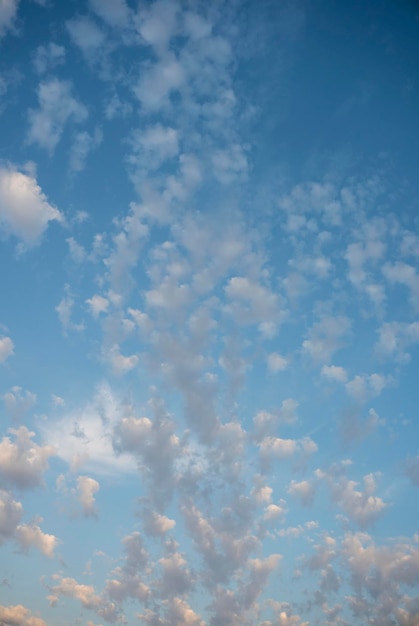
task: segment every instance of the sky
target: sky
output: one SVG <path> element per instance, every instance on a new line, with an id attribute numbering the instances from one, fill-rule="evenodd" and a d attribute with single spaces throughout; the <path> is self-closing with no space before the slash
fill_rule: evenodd
<path id="1" fill-rule="evenodd" d="M 406 0 L 37 0 L 0 0 L 0 626 L 326 626 L 419 626 L 419 177 L 419 3 Z"/>

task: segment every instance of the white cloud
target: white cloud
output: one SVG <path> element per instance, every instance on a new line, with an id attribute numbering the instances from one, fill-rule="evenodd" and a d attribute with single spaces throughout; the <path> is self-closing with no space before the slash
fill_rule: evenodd
<path id="1" fill-rule="evenodd" d="M 27 552 L 30 548 L 34 547 L 38 549 L 46 556 L 50 558 L 54 558 L 54 551 L 58 544 L 58 539 L 53 535 L 44 533 L 39 526 L 34 523 L 32 524 L 25 524 L 19 525 L 16 529 L 15 537 L 17 542 L 23 551 Z"/>
<path id="2" fill-rule="evenodd" d="M 357 375 L 351 380 L 344 384 L 348 394 L 355 400 L 361 403 L 370 398 L 378 397 L 384 389 L 392 383 L 392 377 L 374 373 L 370 375 Z"/>
<path id="3" fill-rule="evenodd" d="M 3 395 L 3 399 L 6 411 L 9 417 L 13 420 L 20 421 L 23 417 L 36 403 L 36 394 L 29 391 L 24 391 L 20 386 L 15 386 L 10 389 L 11 390 Z"/>
<path id="4" fill-rule="evenodd" d="M 13 28 L 13 24 L 16 17 L 18 8 L 19 0 L 2 0 L 0 4 L 0 38 L 4 36 L 7 31 Z"/>
<path id="5" fill-rule="evenodd" d="M 86 131 L 82 131 L 75 134 L 74 140 L 70 150 L 69 161 L 70 170 L 74 173 L 82 171 L 85 167 L 87 158 L 90 152 L 102 142 L 103 136 L 101 129 L 96 129 L 92 135 Z"/>
<path id="6" fill-rule="evenodd" d="M 361 527 L 364 528 L 372 524 L 382 515 L 389 505 L 381 498 L 375 495 L 376 489 L 376 480 L 377 474 L 368 474 L 363 477 L 364 485 L 363 491 L 356 489 L 358 485 L 357 481 L 349 480 L 345 474 L 345 464 L 341 462 L 341 466 L 335 465 L 326 472 L 318 470 L 315 472 L 318 478 L 327 480 L 331 491 L 332 500 L 346 513 L 349 518 Z"/>
<path id="7" fill-rule="evenodd" d="M 184 70 L 182 64 L 177 61 L 173 54 L 167 54 L 164 58 L 153 65 L 144 67 L 141 78 L 133 90 L 135 94 L 141 102 L 143 108 L 147 111 L 157 111 L 168 105 L 171 94 L 180 90 L 186 79 Z"/>
<path id="8" fill-rule="evenodd" d="M 131 473 L 136 472 L 136 463 L 129 454 L 116 454 L 112 443 L 114 430 L 124 414 L 124 406 L 118 400 L 107 385 L 101 385 L 98 389 L 92 401 L 66 414 L 59 419 L 55 418 L 43 423 L 41 427 L 45 438 L 56 450 L 56 454 L 74 469 L 83 466 L 91 472 L 102 475 L 115 475 L 115 473 Z"/>
<path id="9" fill-rule="evenodd" d="M 48 150 L 51 155 L 54 151 L 61 138 L 65 125 L 70 121 L 77 123 L 83 122 L 87 118 L 88 112 L 85 106 L 72 95 L 72 86 L 71 82 L 53 78 L 40 83 L 38 90 L 39 109 L 31 109 L 28 116 L 30 125 L 27 139 L 28 143 L 36 143 L 40 146 Z"/>
<path id="10" fill-rule="evenodd" d="M 96 594 L 93 586 L 80 584 L 74 579 L 68 577 L 64 578 L 57 574 L 51 578 L 59 582 L 50 588 L 50 595 L 47 597 L 51 606 L 56 606 L 60 596 L 72 598 L 78 600 L 84 608 L 91 609 L 100 608 L 102 601 L 100 597 Z"/>
<path id="11" fill-rule="evenodd" d="M 331 366 L 324 365 L 321 371 L 321 375 L 329 380 L 332 380 L 338 382 L 345 383 L 347 380 L 347 373 L 344 368 L 340 366 L 330 365 Z"/>
<path id="12" fill-rule="evenodd" d="M 55 449 L 50 445 L 41 446 L 32 441 L 35 433 L 31 432 L 25 426 L 21 426 L 17 429 L 8 429 L 15 439 L 14 443 L 10 437 L 3 437 L 0 443 L 0 479 L 11 485 L 23 489 L 31 489 L 35 487 L 43 485 L 43 476 L 48 467 L 48 459 L 55 454 Z"/>
<path id="13" fill-rule="evenodd" d="M 15 532 L 18 525 L 19 524 L 23 514 L 23 508 L 21 503 L 14 500 L 9 492 L 0 489 L 0 545 L 4 542 L 14 537 Z"/>
<path id="14" fill-rule="evenodd" d="M 36 71 L 40 74 L 53 70 L 56 67 L 64 63 L 66 54 L 65 48 L 52 42 L 50 42 L 47 46 L 38 46 L 34 55 L 33 61 Z"/>
<path id="15" fill-rule="evenodd" d="M 308 334 L 308 339 L 304 340 L 302 345 L 303 351 L 310 355 L 314 362 L 323 363 L 327 363 L 338 349 L 342 347 L 342 342 L 341 338 L 347 334 L 351 326 L 351 322 L 347 317 L 341 316 L 324 316 L 321 320 L 313 325 Z"/>
<path id="16" fill-rule="evenodd" d="M 147 173 L 151 169 L 157 169 L 166 161 L 174 158 L 179 153 L 179 147 L 178 132 L 173 128 L 169 127 L 165 127 L 158 123 L 145 129 L 138 130 L 133 133 L 131 141 L 135 153 L 129 159 L 132 164 L 136 163 L 138 167 L 143 168 Z"/>
<path id="17" fill-rule="evenodd" d="M 231 183 L 237 180 L 242 180 L 246 177 L 248 170 L 248 162 L 244 148 L 240 144 L 235 144 L 227 149 L 221 150 L 216 150 L 212 156 L 212 162 L 216 178 L 221 182 L 225 184 Z"/>
<path id="18" fill-rule="evenodd" d="M 91 298 L 86 300 L 86 304 L 88 304 L 91 313 L 94 318 L 97 319 L 101 313 L 106 313 L 109 307 L 109 300 L 106 298 L 97 294 L 96 294 Z"/>
<path id="19" fill-rule="evenodd" d="M 288 492 L 290 495 L 298 497 L 301 501 L 303 505 L 308 506 L 312 504 L 314 498 L 315 490 L 315 484 L 305 480 L 299 482 L 294 480 L 292 480 L 288 488 Z"/>
<path id="20" fill-rule="evenodd" d="M 96 516 L 95 498 L 95 494 L 100 488 L 99 482 L 90 477 L 86 476 L 79 476 L 77 479 L 77 485 L 78 499 L 82 507 L 84 515 L 87 517 Z"/>
<path id="21" fill-rule="evenodd" d="M 267 360 L 268 368 L 271 373 L 275 373 L 283 370 L 287 368 L 288 364 L 288 360 L 276 352 L 269 354 Z"/>
<path id="22" fill-rule="evenodd" d="M 9 606 L 0 605 L 0 622 L 6 626 L 47 626 L 46 622 L 42 619 L 31 614 L 30 610 L 21 605 Z"/>
<path id="23" fill-rule="evenodd" d="M 177 27 L 177 19 L 178 7 L 176 3 L 165 0 L 158 0 L 149 6 L 149 8 L 141 7 L 135 20 L 137 28 L 145 43 L 153 47 L 159 52 L 163 52 L 168 47 L 170 40 L 175 34 Z"/>
<path id="24" fill-rule="evenodd" d="M 77 332 L 83 331 L 85 327 L 82 322 L 78 323 L 74 323 L 72 319 L 72 315 L 75 302 L 74 298 L 69 290 L 68 285 L 66 285 L 65 288 L 66 293 L 59 303 L 55 308 L 59 319 L 62 326 L 63 332 L 66 335 L 69 330 L 79 331 Z"/>
<path id="25" fill-rule="evenodd" d="M 130 15 L 130 11 L 125 1 L 126 0 L 89 0 L 90 8 L 98 15 L 111 26 L 118 27 L 123 27 L 127 25 Z"/>
<path id="26" fill-rule="evenodd" d="M 63 218 L 61 213 L 49 203 L 46 196 L 33 176 L 20 172 L 14 166 L 10 165 L 6 167 L 0 167 L 0 229 L 6 235 L 12 235 L 21 240 L 23 244 L 29 247 L 35 245 L 47 228 L 49 223 L 55 221 L 62 222 Z"/>
<path id="27" fill-rule="evenodd" d="M 103 32 L 96 24 L 93 20 L 86 16 L 74 18 L 66 22 L 66 26 L 73 41 L 81 50 L 86 57 L 90 59 L 100 51 L 105 42 L 105 36 Z"/>
<path id="28" fill-rule="evenodd" d="M 14 344 L 10 337 L 3 337 L 1 338 L 0 339 L 0 363 L 1 363 L 5 362 L 8 358 L 14 354 Z"/>
<path id="29" fill-rule="evenodd" d="M 395 263 L 387 263 L 384 265 L 382 270 L 385 277 L 388 280 L 390 284 L 400 284 L 405 286 L 409 291 L 411 304 L 417 312 L 419 309 L 419 276 L 415 266 L 405 263 L 397 262 Z"/>

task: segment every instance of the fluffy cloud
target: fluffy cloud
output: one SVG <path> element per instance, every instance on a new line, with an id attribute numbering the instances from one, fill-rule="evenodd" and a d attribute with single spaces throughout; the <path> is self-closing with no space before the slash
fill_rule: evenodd
<path id="1" fill-rule="evenodd" d="M 10 437 L 3 437 L 0 443 L 0 480 L 6 483 L 17 487 L 21 489 L 31 489 L 35 487 L 43 485 L 43 476 L 48 467 L 48 459 L 55 454 L 55 449 L 50 445 L 41 446 L 32 441 L 35 433 L 29 431 L 25 426 L 21 426 L 17 430 L 11 429 L 8 431 L 15 437 L 14 443 Z"/>
<path id="2" fill-rule="evenodd" d="M 23 508 L 21 503 L 14 500 L 9 492 L 0 489 L 0 544 L 14 536 L 17 527 L 23 515 Z"/>
<path id="3" fill-rule="evenodd" d="M 342 347 L 342 339 L 349 331 L 351 324 L 350 320 L 346 317 L 342 316 L 324 316 L 320 321 L 313 325 L 308 334 L 308 339 L 304 340 L 302 345 L 303 351 L 307 353 L 315 363 L 327 363 L 338 349 Z"/>
<path id="4" fill-rule="evenodd" d="M 105 42 L 105 36 L 103 32 L 96 24 L 93 20 L 86 16 L 72 18 L 66 23 L 67 29 L 73 41 L 81 50 L 87 59 L 92 59 L 102 48 Z"/>
<path id="5" fill-rule="evenodd" d="M 51 155 L 54 151 L 61 138 L 65 125 L 70 121 L 77 123 L 83 122 L 87 117 L 88 113 L 86 107 L 72 95 L 72 85 L 69 81 L 65 81 L 54 78 L 40 83 L 38 89 L 39 109 L 29 111 L 29 130 L 27 139 L 29 143 L 36 143 L 43 148 L 47 149 Z"/>
<path id="6" fill-rule="evenodd" d="M 25 414 L 36 404 L 37 395 L 29 391 L 24 391 L 20 386 L 14 386 L 11 390 L 3 395 L 3 400 L 7 415 L 13 420 L 20 421 Z"/>
<path id="7" fill-rule="evenodd" d="M 30 548 L 34 547 L 38 549 L 46 556 L 50 558 L 54 557 L 54 551 L 58 544 L 58 539 L 53 535 L 44 533 L 39 526 L 34 523 L 32 524 L 24 524 L 17 526 L 15 534 L 16 541 L 24 552 L 27 552 Z"/>
<path id="8" fill-rule="evenodd" d="M 118 27 L 123 27 L 127 25 L 130 12 L 125 0 L 89 0 L 89 3 L 93 11 L 111 26 Z"/>
<path id="9" fill-rule="evenodd" d="M 34 176 L 20 172 L 15 166 L 10 165 L 6 167 L 0 167 L 0 229 L 7 235 L 12 235 L 16 237 L 29 247 L 37 243 L 51 221 L 63 222 L 63 218 L 61 213 L 49 203 L 47 198 L 38 184 Z"/>
<path id="10" fill-rule="evenodd" d="M 56 67 L 64 63 L 66 52 L 64 47 L 51 42 L 47 45 L 38 47 L 34 55 L 33 61 L 36 71 L 40 74 L 53 70 Z"/>
<path id="11" fill-rule="evenodd" d="M 364 528 L 372 524 L 382 515 L 389 505 L 381 498 L 375 495 L 377 487 L 376 482 L 377 475 L 370 474 L 363 476 L 364 487 L 363 491 L 357 489 L 358 483 L 348 479 L 345 473 L 345 468 L 348 464 L 343 463 L 339 466 L 334 466 L 328 471 L 316 470 L 316 476 L 320 479 L 326 480 L 330 488 L 332 500 L 347 514 L 348 518 L 362 528 Z"/>
<path id="12" fill-rule="evenodd" d="M 83 510 L 84 515 L 87 517 L 94 516 L 96 515 L 95 501 L 95 494 L 100 488 L 99 482 L 90 477 L 86 476 L 79 476 L 77 479 L 77 486 L 78 498 Z"/>
<path id="13" fill-rule="evenodd" d="M 4 36 L 6 32 L 12 28 L 17 12 L 18 8 L 19 0 L 2 0 L 0 7 L 0 38 Z"/>
<path id="14" fill-rule="evenodd" d="M 0 622 L 6 626 L 47 626 L 46 622 L 41 618 L 33 616 L 29 610 L 22 605 L 8 606 L 0 605 Z"/>
<path id="15" fill-rule="evenodd" d="M 8 358 L 14 354 L 14 344 L 10 337 L 3 337 L 1 338 L 0 339 L 0 363 L 2 363 L 8 359 Z"/>

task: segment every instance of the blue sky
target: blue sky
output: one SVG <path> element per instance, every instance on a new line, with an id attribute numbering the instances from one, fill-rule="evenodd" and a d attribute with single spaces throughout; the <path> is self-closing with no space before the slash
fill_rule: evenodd
<path id="1" fill-rule="evenodd" d="M 417 626 L 419 622 L 419 441 L 417 424 L 419 337 L 418 123 L 419 11 L 415 1 L 374 0 L 339 3 L 332 0 L 260 1 L 0 0 L 0 536 L 0 624 L 7 626 L 104 626 L 110 624 L 153 626 L 297 626 L 329 625 Z"/>

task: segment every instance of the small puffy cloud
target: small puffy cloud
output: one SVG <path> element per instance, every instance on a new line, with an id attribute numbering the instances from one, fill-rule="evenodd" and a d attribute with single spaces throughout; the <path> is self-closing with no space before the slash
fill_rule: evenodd
<path id="1" fill-rule="evenodd" d="M 14 500 L 9 492 L 0 489 L 0 545 L 14 536 L 16 529 L 20 522 L 23 514 L 23 508 L 21 503 Z"/>
<path id="2" fill-rule="evenodd" d="M 62 214 L 48 202 L 47 198 L 33 176 L 20 172 L 14 166 L 10 165 L 5 167 L 0 167 L 0 230 L 6 235 L 12 235 L 18 238 L 27 246 L 32 246 L 36 244 L 48 226 L 49 222 L 56 221 L 63 221 Z"/>
<path id="3" fill-rule="evenodd" d="M 78 499 L 82 507 L 84 515 L 87 517 L 96 516 L 95 499 L 95 494 L 100 488 L 99 482 L 90 477 L 86 476 L 79 476 L 77 479 L 77 487 Z"/>
<path id="4" fill-rule="evenodd" d="M 20 386 L 13 386 L 8 393 L 7 391 L 3 396 L 3 401 L 5 406 L 6 412 L 12 420 L 20 421 L 27 411 L 28 411 L 36 404 L 36 394 L 29 391 L 24 391 Z"/>
<path id="5" fill-rule="evenodd" d="M 413 485 L 419 487 L 419 454 L 418 456 L 408 459 L 406 463 L 406 474 L 410 479 Z"/>
<path id="6" fill-rule="evenodd" d="M 321 371 L 321 375 L 326 379 L 338 382 L 345 383 L 347 380 L 347 373 L 344 368 L 340 366 L 330 365 L 331 366 L 324 365 Z"/>
<path id="7" fill-rule="evenodd" d="M 73 144 L 70 151 L 70 157 L 69 161 L 70 169 L 73 173 L 81 172 L 85 167 L 86 160 L 90 152 L 102 142 L 103 135 L 100 129 L 96 129 L 93 134 L 89 134 L 87 131 L 83 131 L 76 133 Z"/>
<path id="8" fill-rule="evenodd" d="M 19 0 L 2 0 L 0 4 L 0 38 L 2 38 L 8 30 L 12 29 L 15 18 L 17 14 Z"/>
<path id="9" fill-rule="evenodd" d="M 53 579 L 59 581 L 55 585 L 49 588 L 51 593 L 48 597 L 49 602 L 51 606 L 55 606 L 61 596 L 75 599 L 79 601 L 84 608 L 91 609 L 98 609 L 103 603 L 100 597 L 96 594 L 93 586 L 80 584 L 73 578 L 63 578 L 57 574 L 52 577 Z"/>
<path id="10" fill-rule="evenodd" d="M 18 429 L 9 429 L 9 432 L 14 435 L 15 441 L 12 441 L 10 437 L 4 437 L 0 442 L 0 480 L 21 489 L 29 489 L 43 485 L 43 476 L 48 467 L 48 459 L 56 453 L 52 446 L 48 445 L 41 446 L 32 441 L 35 433 L 29 431 L 24 425 Z"/>
<path id="11" fill-rule="evenodd" d="M 28 143 L 36 143 L 41 147 L 46 149 L 52 155 L 61 138 L 65 125 L 70 121 L 78 123 L 83 122 L 87 117 L 88 113 L 86 107 L 72 95 L 72 86 L 71 82 L 54 78 L 40 83 L 38 90 L 39 109 L 29 111 L 29 130 L 27 139 Z"/>
<path id="12" fill-rule="evenodd" d="M 145 43 L 153 47 L 158 51 L 164 51 L 177 30 L 177 18 L 178 8 L 175 3 L 167 2 L 160 0 L 148 6 L 141 7 L 136 18 L 136 26 Z"/>
<path id="13" fill-rule="evenodd" d="M 271 373 L 276 373 L 283 370 L 287 368 L 288 364 L 287 359 L 276 352 L 269 354 L 267 359 L 268 369 Z"/>
<path id="14" fill-rule="evenodd" d="M 89 299 L 85 301 L 88 306 L 93 317 L 97 319 L 101 313 L 106 313 L 109 307 L 109 300 L 106 298 L 97 294 L 95 294 Z"/>
<path id="15" fill-rule="evenodd" d="M 212 157 L 212 161 L 216 178 L 222 183 L 226 184 L 245 178 L 248 170 L 248 161 L 243 147 L 237 144 L 231 146 L 228 150 L 219 150 L 215 151 Z"/>
<path id="16" fill-rule="evenodd" d="M 3 337 L 1 338 L 0 339 L 0 363 L 2 363 L 8 359 L 8 358 L 14 354 L 14 344 L 10 337 Z"/>
<path id="17" fill-rule="evenodd" d="M 65 48 L 52 42 L 45 46 L 39 46 L 36 50 L 33 60 L 33 63 L 37 72 L 42 74 L 53 69 L 57 66 L 63 64 L 65 60 Z"/>
<path id="18" fill-rule="evenodd" d="M 32 616 L 30 610 L 21 605 L 9 606 L 0 605 L 0 623 L 5 626 L 47 626 L 46 622 L 41 618 Z"/>
<path id="19" fill-rule="evenodd" d="M 134 93 L 141 102 L 143 108 L 148 111 L 157 111 L 167 105 L 171 94 L 179 90 L 185 81 L 185 73 L 182 64 L 177 61 L 174 55 L 167 54 L 164 58 L 150 67 L 145 69 L 138 84 L 134 88 Z"/>
<path id="20" fill-rule="evenodd" d="M 72 295 L 69 290 L 68 285 L 66 285 L 66 292 L 64 296 L 59 303 L 55 308 L 62 326 L 63 332 L 65 334 L 70 330 L 83 331 L 85 327 L 83 323 L 74 323 L 72 320 L 72 314 L 75 301 Z"/>
<path id="21" fill-rule="evenodd" d="M 174 158 L 179 153 L 178 132 L 173 128 L 169 127 L 165 127 L 158 123 L 143 130 L 139 130 L 133 133 L 131 141 L 135 154 L 130 157 L 130 162 L 148 170 L 158 168 L 166 161 Z"/>
<path id="22" fill-rule="evenodd" d="M 111 26 L 118 27 L 123 27 L 127 25 L 130 13 L 129 8 L 125 0 L 89 0 L 89 3 L 92 10 L 106 22 Z"/>
<path id="23" fill-rule="evenodd" d="M 308 334 L 308 339 L 304 340 L 302 345 L 303 351 L 309 355 L 314 362 L 321 363 L 327 363 L 338 349 L 342 347 L 342 339 L 349 331 L 351 324 L 349 318 L 342 316 L 325 316 L 311 328 Z"/>
<path id="24" fill-rule="evenodd" d="M 351 380 L 346 383 L 345 386 L 347 393 L 357 402 L 361 403 L 370 398 L 378 397 L 384 389 L 391 384 L 393 379 L 391 377 L 376 373 L 369 375 L 357 375 Z"/>
<path id="25" fill-rule="evenodd" d="M 83 465 L 90 471 L 103 475 L 113 475 L 121 473 L 131 473 L 136 471 L 136 463 L 129 454 L 115 454 L 112 443 L 114 430 L 124 413 L 124 406 L 106 385 L 102 385 L 98 389 L 92 400 L 70 412 L 66 413 L 59 419 L 55 418 L 41 424 L 44 437 L 57 451 L 57 455 L 73 468 Z"/>
<path id="26" fill-rule="evenodd" d="M 312 504 L 315 492 L 315 484 L 305 480 L 299 482 L 292 480 L 288 488 L 288 493 L 293 496 L 295 496 L 300 499 L 301 503 L 305 506 L 308 506 Z"/>
<path id="27" fill-rule="evenodd" d="M 40 550 L 41 553 L 50 558 L 54 558 L 54 551 L 58 544 L 58 539 L 53 535 L 44 533 L 38 525 L 34 524 L 22 524 L 17 527 L 15 535 L 16 541 L 24 552 L 27 552 L 30 548 L 34 547 Z"/>
<path id="28" fill-rule="evenodd" d="M 146 533 L 152 536 L 161 536 L 165 535 L 168 531 L 174 528 L 176 524 L 175 520 L 171 519 L 152 510 L 146 509 L 142 515 L 144 523 L 144 529 Z"/>
<path id="29" fill-rule="evenodd" d="M 318 470 L 316 474 L 318 478 L 327 480 L 330 488 L 332 501 L 336 503 L 346 514 L 348 517 L 362 528 L 365 528 L 375 522 L 389 506 L 383 499 L 375 495 L 376 489 L 376 479 L 377 475 L 371 473 L 363 477 L 364 487 L 363 491 L 357 489 L 358 483 L 352 480 L 349 480 L 345 474 L 345 462 L 340 465 L 334 465 L 326 472 Z"/>
<path id="30" fill-rule="evenodd" d="M 96 54 L 100 48 L 102 48 L 105 42 L 105 36 L 103 32 L 96 24 L 93 20 L 86 16 L 81 16 L 70 20 L 66 23 L 67 29 L 73 42 L 78 46 L 86 57 L 90 58 Z"/>

